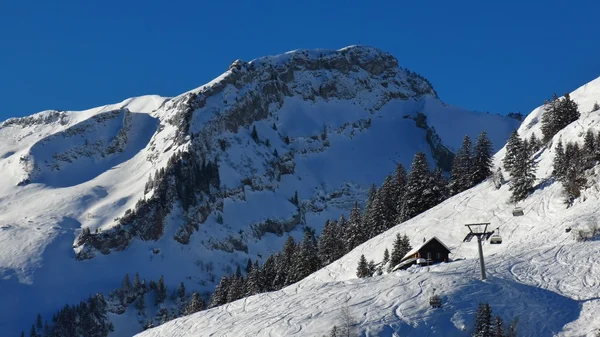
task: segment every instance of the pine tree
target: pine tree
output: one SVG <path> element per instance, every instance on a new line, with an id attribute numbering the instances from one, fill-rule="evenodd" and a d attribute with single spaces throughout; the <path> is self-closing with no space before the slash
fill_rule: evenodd
<path id="1" fill-rule="evenodd" d="M 379 201 L 381 205 L 379 207 L 382 213 L 381 218 L 383 231 L 382 232 L 394 226 L 398 215 L 396 211 L 396 198 L 394 194 L 395 185 L 393 176 L 387 176 L 378 192 L 377 191 Z"/>
<path id="2" fill-rule="evenodd" d="M 131 289 L 131 284 L 130 279 L 128 274 L 127 273 L 124 277 L 123 281 L 122 279 L 121 289 L 126 293 L 128 293 Z"/>
<path id="3" fill-rule="evenodd" d="M 216 307 L 227 303 L 227 297 L 229 290 L 230 280 L 228 276 L 223 276 L 220 281 L 212 295 L 209 307 L 210 308 Z"/>
<path id="4" fill-rule="evenodd" d="M 431 186 L 432 190 L 432 196 L 431 205 L 432 207 L 439 204 L 445 200 L 450 196 L 450 192 L 448 188 L 448 184 L 445 178 L 442 169 L 437 166 L 433 173 L 432 178 Z"/>
<path id="5" fill-rule="evenodd" d="M 597 145 L 594 133 L 592 129 L 588 129 L 585 136 L 584 141 L 584 146 L 583 150 L 584 154 L 584 165 L 585 169 L 593 167 L 595 160 L 596 149 Z"/>
<path id="6" fill-rule="evenodd" d="M 254 125 L 251 133 L 252 140 L 253 139 L 257 144 L 259 141 L 259 139 L 257 131 L 255 126 Z"/>
<path id="7" fill-rule="evenodd" d="M 596 111 L 600 110 L 600 105 L 596 102 L 595 102 L 591 111 L 593 112 Z"/>
<path id="8" fill-rule="evenodd" d="M 237 275 L 234 275 L 231 280 L 228 291 L 226 299 L 226 303 L 229 303 L 237 300 L 243 297 L 244 295 L 244 281 L 242 277 Z"/>
<path id="9" fill-rule="evenodd" d="M 580 191 L 587 181 L 584 174 L 585 167 L 583 151 L 579 147 L 577 143 L 568 143 L 565 150 L 563 167 L 564 165 L 564 173 L 559 179 L 562 183 L 566 193 L 566 203 L 571 204 L 574 199 L 580 196 Z"/>
<path id="10" fill-rule="evenodd" d="M 296 243 L 292 236 L 288 236 L 283 248 L 282 254 L 279 255 L 276 261 L 276 276 L 274 280 L 274 284 L 277 290 L 288 284 L 287 281 L 290 268 L 292 268 L 293 259 L 295 254 L 296 248 Z"/>
<path id="11" fill-rule="evenodd" d="M 276 266 L 277 254 L 269 256 L 265 262 L 260 269 L 259 277 L 261 281 L 261 288 L 265 291 L 272 291 L 276 289 L 274 282 L 277 273 Z"/>
<path id="12" fill-rule="evenodd" d="M 383 232 L 387 229 L 388 213 L 386 209 L 386 204 L 387 192 L 386 188 L 390 187 L 388 184 L 386 187 L 382 186 L 377 192 L 369 208 L 365 213 L 365 216 L 363 220 L 368 231 L 368 238 L 371 238 Z M 390 181 L 388 176 L 386 183 Z"/>
<path id="13" fill-rule="evenodd" d="M 432 206 L 426 202 L 431 196 L 433 192 L 430 185 L 431 181 L 431 175 L 425 153 L 419 152 L 415 155 L 408 178 L 402 210 L 399 222 L 403 222 L 427 210 Z"/>
<path id="14" fill-rule="evenodd" d="M 472 336 L 475 337 L 491 337 L 492 324 L 491 319 L 492 321 L 492 316 L 491 307 L 486 303 L 480 303 L 476 314 L 474 330 Z"/>
<path id="15" fill-rule="evenodd" d="M 164 278 L 162 274 L 157 284 L 155 301 L 155 305 L 159 305 L 159 304 L 163 303 L 167 296 L 167 289 L 164 282 Z"/>
<path id="16" fill-rule="evenodd" d="M 541 122 L 542 124 L 541 128 L 543 136 L 543 142 L 545 143 L 549 142 L 554 135 L 560 130 L 557 125 L 557 118 L 558 112 L 559 100 L 556 94 L 554 94 L 551 100 L 545 100 L 544 104 L 542 118 Z"/>
<path id="17" fill-rule="evenodd" d="M 339 229 L 337 222 L 327 220 L 324 227 L 318 242 L 318 249 L 319 259 L 324 267 L 344 255 L 345 244 L 340 234 L 342 233 Z"/>
<path id="18" fill-rule="evenodd" d="M 511 201 L 517 202 L 526 198 L 533 189 L 533 185 L 535 181 L 535 163 L 525 148 L 523 146 L 520 140 L 515 149 L 515 161 L 512 165 L 512 169 L 510 173 L 511 177 L 511 184 L 510 189 L 512 192 Z"/>
<path id="19" fill-rule="evenodd" d="M 558 108 L 558 112 L 556 116 L 557 128 L 556 133 L 571 123 L 579 119 L 580 115 L 577 103 L 573 101 L 568 93 L 560 100 Z"/>
<path id="20" fill-rule="evenodd" d="M 139 291 L 142 287 L 142 285 L 140 281 L 140 278 L 139 273 L 136 272 L 133 283 L 132 287 L 133 287 L 134 292 L 139 292 Z"/>
<path id="21" fill-rule="evenodd" d="M 317 249 L 314 238 L 310 231 L 305 231 L 304 236 L 294 255 L 294 261 L 288 279 L 287 283 L 290 284 L 297 282 L 303 279 L 307 276 L 318 270 L 320 266 L 320 263 L 318 258 Z"/>
<path id="22" fill-rule="evenodd" d="M 555 154 L 553 162 L 554 171 L 553 173 L 556 179 L 560 181 L 564 178 L 566 171 L 565 158 L 565 154 L 563 144 L 560 138 L 555 149 Z"/>
<path id="23" fill-rule="evenodd" d="M 245 269 L 247 275 L 251 270 L 253 268 L 253 264 L 251 259 L 250 258 L 247 261 L 246 267 Z"/>
<path id="24" fill-rule="evenodd" d="M 390 258 L 389 250 L 386 248 L 384 252 L 382 263 L 382 265 L 386 265 L 389 262 Z"/>
<path id="25" fill-rule="evenodd" d="M 192 297 L 190 301 L 185 310 L 185 314 L 188 315 L 195 313 L 204 309 L 204 303 L 201 298 L 198 292 L 193 292 Z"/>
<path id="26" fill-rule="evenodd" d="M 392 203 L 394 204 L 396 217 L 392 220 L 397 222 L 400 214 L 402 213 L 403 198 L 406 190 L 407 179 L 408 179 L 406 170 L 402 164 L 398 163 L 394 173 L 392 193 Z"/>
<path id="27" fill-rule="evenodd" d="M 367 240 L 367 236 L 361 215 L 360 209 L 356 202 L 355 205 L 351 211 L 349 221 L 346 229 L 344 233 L 345 253 L 350 251 Z"/>
<path id="28" fill-rule="evenodd" d="M 30 337 L 38 337 L 38 333 L 37 335 L 35 328 L 35 325 L 32 325 L 30 332 Z"/>
<path id="29" fill-rule="evenodd" d="M 516 130 L 514 130 L 511 134 L 507 142 L 505 156 L 503 160 L 504 167 L 506 171 L 510 172 L 511 171 L 516 160 L 515 158 L 517 153 L 517 149 L 522 147 L 522 142 Z"/>
<path id="30" fill-rule="evenodd" d="M 504 333 L 503 322 L 502 318 L 500 316 L 496 316 L 494 320 L 494 325 L 493 330 L 491 336 L 494 337 L 505 337 Z"/>
<path id="31" fill-rule="evenodd" d="M 399 264 L 404 257 L 412 248 L 409 239 L 406 235 L 402 236 L 399 234 L 397 234 L 392 250 L 388 271 L 394 270 L 392 269 Z"/>
<path id="32" fill-rule="evenodd" d="M 532 155 L 540 149 L 540 142 L 537 138 L 535 133 L 532 133 L 529 140 L 529 146 L 530 144 Z"/>
<path id="33" fill-rule="evenodd" d="M 41 314 L 38 313 L 36 320 L 36 329 L 38 333 L 39 334 L 41 335 L 43 331 L 43 323 L 42 319 Z"/>
<path id="34" fill-rule="evenodd" d="M 358 263 L 357 272 L 357 277 L 362 278 L 370 276 L 369 274 L 368 263 L 363 253 L 360 258 Z"/>
<path id="35" fill-rule="evenodd" d="M 261 279 L 261 273 L 257 260 L 247 275 L 247 279 L 245 292 L 245 296 L 250 296 L 255 295 L 262 292 L 262 285 L 263 283 Z"/>
<path id="36" fill-rule="evenodd" d="M 449 185 L 451 194 L 454 195 L 466 190 L 473 186 L 474 165 L 471 150 L 471 141 L 469 136 L 465 136 L 461 147 L 457 152 L 454 158 L 452 168 Z"/>
<path id="37" fill-rule="evenodd" d="M 185 301 L 186 296 L 186 292 L 185 287 L 183 283 L 184 282 L 181 282 L 178 287 L 177 291 L 177 295 L 179 299 L 181 302 Z"/>
<path id="38" fill-rule="evenodd" d="M 492 144 L 485 132 L 482 132 L 477 139 L 476 144 L 474 148 L 473 159 L 473 185 L 479 184 L 489 177 L 492 173 L 492 163 L 493 149 Z"/>
<path id="39" fill-rule="evenodd" d="M 135 303 L 135 307 L 141 314 L 145 309 L 145 295 L 143 294 L 141 294 L 138 298 Z"/>
<path id="40" fill-rule="evenodd" d="M 371 276 L 375 275 L 376 270 L 376 266 L 374 260 L 370 260 L 368 264 L 368 272 L 369 276 Z"/>

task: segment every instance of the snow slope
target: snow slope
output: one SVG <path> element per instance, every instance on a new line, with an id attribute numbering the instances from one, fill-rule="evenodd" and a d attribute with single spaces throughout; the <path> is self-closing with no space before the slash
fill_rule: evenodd
<path id="1" fill-rule="evenodd" d="M 487 181 L 446 201 L 434 208 L 364 243 L 339 260 L 311 275 L 307 279 L 276 292 L 261 294 L 175 320 L 138 335 L 142 337 L 174 336 L 319 336 L 327 334 L 333 325 L 342 325 L 341 309 L 347 304 L 356 330 L 368 336 L 469 336 L 478 302 L 488 302 L 495 314 L 500 314 L 506 322 L 518 316 L 519 336 L 593 336 L 600 326 L 599 309 L 600 261 L 598 241 L 576 242 L 572 232 L 600 222 L 599 166 L 590 174 L 588 187 L 571 208 L 566 208 L 560 184 L 548 179 L 552 170 L 553 146 L 537 154 L 537 186 L 535 192 L 520 204 L 525 210 L 525 216 L 513 217 L 508 184 L 497 190 L 491 181 Z M 391 249 L 396 234 L 408 234 L 414 247 L 419 245 L 423 238 L 438 237 L 451 248 L 453 262 L 426 267 L 412 267 L 405 271 L 364 279 L 356 279 L 356 266 L 361 254 L 377 262 L 381 261 L 385 248 Z M 556 135 L 554 139 L 582 142 L 586 129 L 600 130 L 600 111 L 590 112 L 594 102 L 600 99 L 600 77 L 573 92 L 571 96 L 579 105 L 581 117 Z M 501 245 L 483 244 L 488 276 L 487 281 L 479 281 L 477 242 L 462 243 L 468 231 L 464 224 L 489 221 L 492 229 L 498 228 L 504 240 Z M 528 136 L 533 132 L 540 136 L 540 107 L 526 118 L 519 130 L 520 135 Z M 445 302 L 441 309 L 431 309 L 427 301 L 435 288 Z M 502 149 L 495 157 L 498 163 L 504 154 Z M 570 234 L 564 230 L 568 227 L 574 228 Z"/>
<path id="2" fill-rule="evenodd" d="M 268 219 L 284 223 L 286 231 L 298 238 L 306 224 L 320 231 L 325 220 L 347 212 L 355 200 L 362 202 L 369 184 L 382 182 L 399 161 L 408 167 L 415 152 L 424 150 L 434 164 L 432 145 L 426 140 L 427 130 L 416 126 L 414 118 L 420 113 L 427 117 L 427 126 L 434 128 L 443 146 L 456 150 L 465 134 L 475 137 L 486 130 L 498 150 L 519 122 L 505 117 L 473 112 L 443 104 L 426 80 L 399 67 L 392 55 L 370 48 L 353 46 L 340 50 L 297 51 L 247 62 L 236 61 L 226 73 L 206 85 L 173 98 L 145 96 L 80 112 L 48 111 L 25 118 L 8 120 L 0 125 L 0 268 L 0 331 L 9 336 L 28 328 L 39 311 L 46 320 L 61 307 L 84 300 L 90 293 L 110 291 L 118 286 L 124 275 L 139 272 L 142 278 L 157 280 L 163 274 L 170 290 L 183 280 L 188 290 L 211 291 L 217 278 L 249 259 L 264 259 L 282 246 L 286 236 L 261 228 Z M 95 250 L 87 245 L 73 245 L 82 228 L 105 233 L 118 232 L 118 219 L 139 202 L 152 197 L 154 191 L 145 191 L 145 183 L 179 151 L 202 151 L 210 159 L 219 159 L 220 189 L 212 193 L 223 209 L 212 209 L 184 245 L 175 240 L 191 217 L 181 205 L 174 201 L 157 240 L 143 240 L 133 234 L 122 249 Z M 135 318 L 112 315 L 117 330 L 110 336 L 127 336 L 141 328 Z M 287 200 L 297 191 L 300 197 L 303 217 L 296 223 L 299 209 Z M 275 148 L 287 172 L 272 173 Z M 249 135 L 255 126 L 261 141 L 255 143 Z M 81 261 L 74 258 L 80 251 L 93 252 Z M 220 211 L 224 217 L 222 225 L 216 221 Z"/>

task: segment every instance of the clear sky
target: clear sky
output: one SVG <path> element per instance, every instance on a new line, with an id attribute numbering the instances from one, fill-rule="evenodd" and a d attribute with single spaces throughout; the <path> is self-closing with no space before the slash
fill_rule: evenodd
<path id="1" fill-rule="evenodd" d="M 64 0 L 56 1 L 1 1 L 0 9 L 0 120 L 15 116 L 22 116 L 48 109 L 78 110 L 120 101 L 126 98 L 146 94 L 172 96 L 204 84 L 225 71 L 234 59 L 248 60 L 265 55 L 276 54 L 299 48 L 339 48 L 354 44 L 370 45 L 388 51 L 398 58 L 400 65 L 428 77 L 444 102 L 471 109 L 501 113 L 516 111 L 527 113 L 540 104 L 554 92 L 560 94 L 570 91 L 600 75 L 600 1 L 585 0 L 555 1 L 415 0 L 411 1 L 345 0 L 212 1 Z"/>

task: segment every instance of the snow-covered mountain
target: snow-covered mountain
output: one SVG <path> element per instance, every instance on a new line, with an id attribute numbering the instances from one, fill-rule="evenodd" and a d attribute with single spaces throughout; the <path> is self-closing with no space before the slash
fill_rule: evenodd
<path id="1" fill-rule="evenodd" d="M 175 320 L 157 328 L 141 333 L 140 337 L 213 335 L 218 336 L 325 336 L 333 325 L 344 326 L 343 308 L 347 305 L 354 327 L 369 336 L 469 336 L 478 303 L 489 302 L 494 314 L 500 314 L 506 321 L 518 318 L 518 336 L 594 336 L 600 326 L 599 309 L 600 261 L 598 241 L 576 242 L 574 234 L 579 229 L 586 230 L 600 221 L 600 166 L 587 172 L 588 182 L 579 199 L 569 208 L 565 206 L 562 185 L 551 178 L 556 140 L 582 142 L 587 129 L 600 131 L 600 111 L 592 111 L 593 104 L 600 99 L 600 77 L 574 91 L 570 96 L 578 103 L 581 117 L 558 133 L 548 146 L 534 155 L 538 166 L 535 192 L 519 204 L 524 210 L 524 216 L 513 217 L 508 183 L 498 189 L 491 180 L 455 196 L 426 212 L 362 244 L 342 258 L 298 283 L 275 292 L 261 294 Z M 377 262 L 381 261 L 386 248 L 390 249 L 397 234 L 407 234 L 415 247 L 425 238 L 436 236 L 451 248 L 453 262 L 424 267 L 415 267 L 385 275 L 361 279 L 356 278 L 357 263 L 361 254 Z M 504 241 L 499 245 L 483 244 L 488 276 L 487 281 L 480 281 L 477 241 L 462 242 L 468 231 L 464 224 L 490 221 L 492 230 L 498 227 Z M 541 106 L 529 114 L 517 132 L 523 137 L 541 136 L 541 115 L 543 111 Z M 429 300 L 434 288 L 444 301 L 441 309 L 430 309 Z M 505 152 L 504 148 L 495 155 L 496 166 L 500 165 Z"/>
<path id="2" fill-rule="evenodd" d="M 262 260 L 282 247 L 286 231 L 299 239 L 305 225 L 320 231 L 325 220 L 347 212 L 355 201 L 363 202 L 370 183 L 381 183 L 399 161 L 408 167 L 416 151 L 425 151 L 431 163 L 447 169 L 464 135 L 474 137 L 485 130 L 498 150 L 520 122 L 506 117 L 469 111 L 444 104 L 426 79 L 397 65 L 395 57 L 373 48 L 354 46 L 338 50 L 300 50 L 246 62 L 236 60 L 224 74 L 203 86 L 173 98 L 146 96 L 80 112 L 47 111 L 25 118 L 10 119 L 0 124 L 0 266 L 0 329 L 9 336 L 29 327 L 38 312 L 47 320 L 58 308 L 84 300 L 90 293 L 107 292 L 117 287 L 126 273 L 156 280 L 163 274 L 170 290 L 183 280 L 188 290 L 211 291 L 215 280 L 250 258 Z M 110 314 L 117 330 L 111 336 L 130 336 L 140 330 L 140 324 L 126 315 Z M 344 281 L 352 277 L 350 270 L 344 276 L 314 277 L 294 287 L 305 287 L 315 281 Z M 353 252 L 339 264 L 344 271 L 344 261 L 354 266 Z M 296 206 L 288 200 L 297 192 L 300 202 Z M 225 309 L 221 308 L 202 314 L 211 316 Z M 427 228 L 413 220 L 414 228 Z M 358 249 L 364 250 L 374 243 L 367 243 Z"/>

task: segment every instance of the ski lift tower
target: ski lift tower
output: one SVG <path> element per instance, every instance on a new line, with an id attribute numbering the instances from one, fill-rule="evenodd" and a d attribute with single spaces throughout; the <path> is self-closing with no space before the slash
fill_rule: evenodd
<path id="1" fill-rule="evenodd" d="M 479 257 L 480 261 L 481 277 L 482 280 L 486 280 L 486 274 L 483 253 L 482 245 L 482 241 L 487 240 L 495 231 L 488 232 L 487 228 L 490 223 L 477 223 L 475 224 L 466 224 L 470 231 L 462 242 L 470 242 L 473 237 L 477 237 Z"/>

